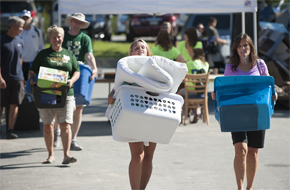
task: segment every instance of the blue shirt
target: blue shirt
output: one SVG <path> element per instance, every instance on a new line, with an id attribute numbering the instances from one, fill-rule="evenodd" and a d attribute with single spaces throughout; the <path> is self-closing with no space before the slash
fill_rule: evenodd
<path id="1" fill-rule="evenodd" d="M 21 39 L 17 36 L 14 38 L 12 38 L 6 34 L 0 35 L 1 47 L 0 55 L 1 59 L 0 63 L 1 65 L 1 74 L 4 80 L 7 81 L 13 81 L 24 80 L 24 78 L 22 70 L 22 65 L 20 61 L 22 54 L 24 43 L 22 39 Z"/>

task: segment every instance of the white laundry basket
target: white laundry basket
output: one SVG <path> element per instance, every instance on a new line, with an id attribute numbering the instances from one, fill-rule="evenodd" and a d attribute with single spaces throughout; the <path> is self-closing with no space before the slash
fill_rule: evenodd
<path id="1" fill-rule="evenodd" d="M 122 85 L 115 91 L 115 103 L 108 106 L 107 115 L 111 123 L 113 138 L 118 141 L 129 142 L 135 142 L 139 141 L 160 143 L 167 144 L 170 142 L 181 120 L 181 110 L 183 103 L 183 99 L 181 96 L 171 93 L 154 93 L 146 91 L 146 89 L 139 87 L 126 85 Z"/>

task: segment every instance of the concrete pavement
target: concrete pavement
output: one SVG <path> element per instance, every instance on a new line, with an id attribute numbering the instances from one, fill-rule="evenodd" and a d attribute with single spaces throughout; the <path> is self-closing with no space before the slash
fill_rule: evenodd
<path id="1" fill-rule="evenodd" d="M 77 163 L 66 166 L 61 165 L 63 157 L 62 145 L 55 149 L 55 157 L 56 161 L 52 164 L 46 165 L 41 162 L 47 158 L 47 152 L 43 138 L 42 131 L 28 131 L 18 132 L 19 139 L 13 140 L 5 140 L 5 125 L 1 126 L 1 135 L 0 144 L 1 148 L 0 161 L 0 190 L 9 190 L 29 189 L 36 190 L 60 189 L 69 190 L 126 190 L 130 189 L 128 174 L 128 166 L 130 158 L 129 144 L 117 142 L 112 139 L 110 126 L 105 115 L 107 100 L 108 84 L 95 84 L 91 105 L 84 109 L 82 125 L 77 140 L 83 147 L 83 151 L 71 151 L 70 155 L 78 159 Z M 148 190 L 220 190 L 232 190 L 236 188 L 233 164 L 234 151 L 230 134 L 220 132 L 219 123 L 214 119 L 213 101 L 209 99 L 210 123 L 209 127 L 200 121 L 196 124 L 180 125 L 177 130 L 170 144 L 158 144 L 155 153 L 153 162 L 154 167 L 150 182 L 147 187 Z M 290 190 L 290 153 L 289 110 L 276 110 L 271 120 L 271 129 L 266 132 L 265 148 L 259 151 L 259 165 L 254 184 L 254 190 Z"/>

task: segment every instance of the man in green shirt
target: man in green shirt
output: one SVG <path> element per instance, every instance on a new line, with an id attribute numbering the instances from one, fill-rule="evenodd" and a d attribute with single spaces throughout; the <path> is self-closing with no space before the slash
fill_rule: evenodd
<path id="1" fill-rule="evenodd" d="M 81 13 L 76 13 L 67 17 L 65 20 L 65 22 L 70 28 L 68 32 L 66 32 L 62 46 L 63 47 L 73 52 L 77 60 L 89 65 L 92 69 L 92 73 L 91 80 L 95 79 L 97 72 L 97 68 L 95 59 L 93 55 L 92 45 L 90 37 L 79 30 L 88 28 L 90 24 L 89 22 L 85 20 L 85 15 Z M 74 120 L 72 126 L 72 135 L 71 150 L 82 150 L 82 147 L 77 143 L 76 138 L 81 125 L 83 108 L 86 107 L 83 105 L 76 105 L 76 109 L 74 112 Z M 55 138 L 55 145 L 57 147 L 59 139 Z M 55 137 L 59 137 L 59 133 L 57 129 Z"/>

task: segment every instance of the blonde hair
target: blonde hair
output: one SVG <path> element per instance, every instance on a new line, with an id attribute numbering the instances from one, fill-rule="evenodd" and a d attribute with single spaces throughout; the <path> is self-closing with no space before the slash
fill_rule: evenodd
<path id="1" fill-rule="evenodd" d="M 51 37 L 53 33 L 61 34 L 62 37 L 64 37 L 64 29 L 61 27 L 56 26 L 58 25 L 52 25 L 54 26 L 50 26 L 47 30 L 47 34 L 49 39 Z"/>
<path id="2" fill-rule="evenodd" d="M 147 52 L 147 56 L 152 56 L 151 50 L 150 49 L 147 43 L 142 39 L 138 39 L 136 40 L 133 42 L 132 42 L 130 46 L 128 55 L 130 56 L 130 54 L 133 50 L 133 47 L 137 44 L 135 43 L 140 42 L 144 44 L 146 48 Z"/>

